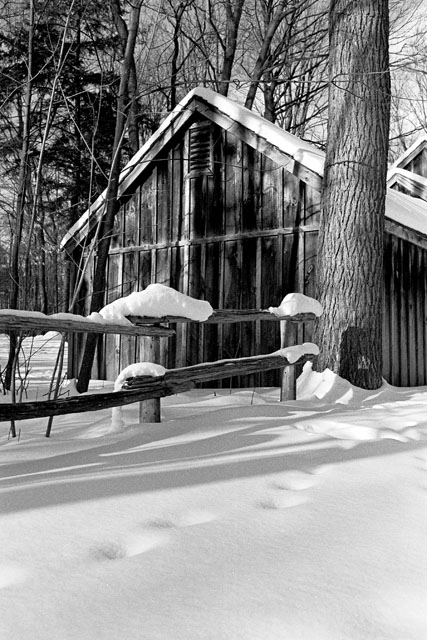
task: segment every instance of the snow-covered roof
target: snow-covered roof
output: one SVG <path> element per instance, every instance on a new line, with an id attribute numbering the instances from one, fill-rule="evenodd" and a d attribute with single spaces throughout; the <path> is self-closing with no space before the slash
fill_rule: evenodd
<path id="1" fill-rule="evenodd" d="M 405 194 L 392 189 L 388 189 L 386 199 L 386 218 L 397 224 L 419 233 L 423 235 L 427 235 L 427 203 L 423 200 Z"/>
<path id="2" fill-rule="evenodd" d="M 250 144 L 284 166 L 291 172 L 315 189 L 320 190 L 323 176 L 325 155 L 322 151 L 266 120 L 260 115 L 209 89 L 200 87 L 191 91 L 168 116 L 157 130 L 130 161 L 123 170 L 120 177 L 119 197 L 127 192 L 138 177 L 148 169 L 163 145 L 194 119 L 194 113 L 200 113 L 225 128 L 232 129 L 237 136 L 241 135 Z M 421 233 L 427 236 L 427 204 L 409 196 L 397 195 L 390 188 L 386 203 L 386 217 L 396 223 Z M 81 241 L 96 224 L 104 209 L 105 190 L 92 205 L 70 229 L 61 242 L 61 248 L 66 249 Z M 427 135 L 424 141 L 427 145 Z"/>

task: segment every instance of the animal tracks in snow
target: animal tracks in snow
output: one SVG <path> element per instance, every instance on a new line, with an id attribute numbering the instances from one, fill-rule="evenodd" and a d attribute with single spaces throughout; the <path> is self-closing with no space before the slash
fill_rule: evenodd
<path id="1" fill-rule="evenodd" d="M 154 519 L 143 524 L 138 528 L 117 540 L 105 541 L 92 547 L 90 555 L 97 561 L 118 560 L 135 556 L 142 554 L 171 541 L 175 530 L 182 528 L 194 526 L 206 523 L 216 519 L 216 515 L 208 511 L 202 510 L 194 510 L 185 513 L 175 518 L 160 518 Z"/>
<path id="2" fill-rule="evenodd" d="M 298 471 L 290 471 L 285 473 L 277 480 L 273 484 L 274 487 L 281 490 L 298 491 L 304 490 L 309 488 L 315 485 L 317 481 L 313 475 L 306 473 Z"/>
<path id="3" fill-rule="evenodd" d="M 303 504 L 309 501 L 309 497 L 305 491 L 315 486 L 318 482 L 317 476 L 327 471 L 327 466 L 314 468 L 308 472 L 296 470 L 292 470 L 284 472 L 275 478 L 270 485 L 271 489 L 270 493 L 257 502 L 257 506 L 263 509 L 281 509 L 293 507 Z"/>
<path id="4" fill-rule="evenodd" d="M 304 495 L 298 494 L 287 493 L 285 494 L 273 494 L 262 499 L 258 501 L 257 505 L 262 509 L 281 509 L 288 508 L 300 505 L 308 501 L 308 497 Z"/>

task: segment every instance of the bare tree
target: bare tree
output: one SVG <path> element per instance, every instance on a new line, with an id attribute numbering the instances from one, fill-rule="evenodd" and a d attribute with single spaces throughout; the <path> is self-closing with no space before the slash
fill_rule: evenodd
<path id="1" fill-rule="evenodd" d="M 287 4 L 287 0 L 280 0 L 276 6 L 269 2 L 265 8 L 264 15 L 266 16 L 265 23 L 265 31 L 263 35 L 263 40 L 261 44 L 254 68 L 251 74 L 251 83 L 246 97 L 245 106 L 247 108 L 252 109 L 259 83 L 266 69 L 266 65 L 270 55 L 271 47 L 274 36 L 278 29 L 280 24 L 285 18 L 287 11 L 285 11 Z"/>
<path id="2" fill-rule="evenodd" d="M 113 230 L 114 222 L 118 207 L 117 197 L 121 164 L 120 163 L 127 117 L 131 109 L 130 93 L 129 89 L 131 74 L 135 64 L 134 55 L 139 26 L 140 15 L 143 0 L 138 0 L 132 5 L 129 15 L 129 25 L 127 29 L 126 45 L 120 79 L 120 84 L 117 102 L 117 114 L 110 175 L 105 200 L 105 213 L 102 219 L 101 231 L 97 249 L 97 256 L 93 284 L 93 291 L 91 303 L 91 311 L 99 311 L 104 303 L 106 280 L 106 269 L 109 249 Z M 83 392 L 87 390 L 89 384 L 98 338 L 97 334 L 88 334 L 77 383 L 78 392 Z M 111 0 L 113 11 L 116 10 L 116 0 Z"/>
<path id="3" fill-rule="evenodd" d="M 229 90 L 229 86 L 232 75 L 233 66 L 235 58 L 238 39 L 239 24 L 241 20 L 243 8 L 245 0 L 226 0 L 225 9 L 226 18 L 225 29 L 225 40 L 220 38 L 221 45 L 223 50 L 223 58 L 221 74 L 219 81 L 218 92 L 226 97 Z"/>
<path id="4" fill-rule="evenodd" d="M 22 111 L 22 143 L 20 151 L 19 172 L 17 187 L 16 209 L 14 231 L 12 238 L 12 242 L 9 273 L 10 279 L 9 307 L 13 309 L 18 308 L 18 300 L 20 288 L 20 281 L 19 260 L 22 238 L 24 215 L 24 210 L 27 192 L 29 165 L 29 151 L 30 143 L 29 139 L 33 75 L 33 50 L 34 28 L 34 1 L 31 0 L 28 24 L 28 41 L 27 74 Z M 13 366 L 19 346 L 17 336 L 13 331 L 10 336 L 9 356 L 6 368 L 5 379 L 5 388 L 10 390 L 13 371 Z"/>

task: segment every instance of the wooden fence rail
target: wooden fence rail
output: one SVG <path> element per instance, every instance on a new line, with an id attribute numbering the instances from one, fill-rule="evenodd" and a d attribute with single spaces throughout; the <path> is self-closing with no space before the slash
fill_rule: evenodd
<path id="1" fill-rule="evenodd" d="M 120 406 L 155 398 L 161 398 L 192 389 L 197 383 L 232 377 L 243 373 L 248 374 L 291 366 L 300 365 L 315 358 L 315 354 L 301 356 L 296 362 L 291 363 L 281 355 L 269 354 L 244 358 L 232 359 L 200 364 L 176 369 L 167 370 L 164 376 L 155 377 L 149 376 L 140 376 L 127 379 L 122 386 L 122 390 L 113 392 L 95 393 L 90 393 L 72 397 L 52 400 L 18 403 L 0 403 L 0 421 L 17 420 L 61 415 L 98 410 Z"/>
<path id="2" fill-rule="evenodd" d="M 292 316 L 279 316 L 266 310 L 259 310 L 249 309 L 245 310 L 235 309 L 223 309 L 214 311 L 206 320 L 198 322 L 198 324 L 223 324 L 260 321 L 284 321 L 294 323 L 313 321 L 316 317 L 314 313 L 306 313 L 296 314 Z M 179 316 L 164 316 L 160 317 L 136 316 L 129 316 L 127 318 L 137 326 L 158 323 L 186 323 L 195 322 L 194 320 Z"/>
<path id="3" fill-rule="evenodd" d="M 83 318 L 57 318 L 37 313 L 21 315 L 11 310 L 7 313 L 1 309 L 0 318 L 0 332 L 21 331 L 33 333 L 43 333 L 49 331 L 56 331 L 62 333 L 91 333 L 118 334 L 136 336 L 150 336 L 169 337 L 175 334 L 173 329 L 158 325 L 169 324 L 197 322 L 191 319 L 179 316 L 148 317 L 144 316 L 128 316 L 127 319 L 131 321 L 132 325 L 121 324 L 110 321 L 104 323 Z M 294 323 L 311 321 L 315 319 L 315 315 L 311 313 L 300 314 L 292 316 L 278 316 L 265 310 L 215 310 L 210 317 L 197 324 L 216 324 L 237 323 L 247 321 L 285 321 Z"/>
<path id="4" fill-rule="evenodd" d="M 19 420 L 40 417 L 45 417 L 105 409 L 139 402 L 147 406 L 154 403 L 145 414 L 144 421 L 160 421 L 160 398 L 191 389 L 198 383 L 261 372 L 274 369 L 282 369 L 294 372 L 294 367 L 315 358 L 315 354 L 302 356 L 294 363 L 290 363 L 284 356 L 271 354 L 210 362 L 169 370 L 161 377 L 141 376 L 127 379 L 122 386 L 122 391 L 86 394 L 79 396 L 34 402 L 12 403 L 0 403 L 0 421 Z M 28 313 L 22 314 L 3 311 L 0 315 L 0 331 L 21 331 L 33 334 L 48 331 L 56 331 L 62 333 L 110 333 L 152 337 L 152 344 L 158 344 L 158 337 L 169 337 L 176 332 L 163 324 L 187 322 L 196 322 L 188 318 L 174 316 L 152 317 L 129 316 L 132 326 L 118 323 L 90 321 L 82 318 L 49 317 L 38 313 Z M 265 310 L 216 310 L 208 319 L 198 324 L 213 323 L 220 324 L 264 320 L 282 322 L 282 348 L 293 344 L 296 323 L 313 321 L 316 316 L 312 313 L 305 313 L 291 316 L 278 316 Z M 295 375 L 294 377 L 288 385 L 293 391 L 282 399 L 294 399 Z"/>
<path id="5" fill-rule="evenodd" d="M 0 313 L 0 332 L 20 331 L 29 332 L 33 334 L 42 333 L 49 331 L 54 331 L 62 333 L 92 333 L 119 334 L 135 336 L 150 336 L 169 337 L 175 334 L 174 330 L 166 327 L 152 326 L 153 321 L 148 324 L 142 323 L 138 326 L 134 325 L 128 325 L 110 322 L 103 323 L 84 319 L 73 318 L 67 319 L 44 316 L 38 313 L 22 315 L 16 314 L 11 311 L 10 313 Z"/>

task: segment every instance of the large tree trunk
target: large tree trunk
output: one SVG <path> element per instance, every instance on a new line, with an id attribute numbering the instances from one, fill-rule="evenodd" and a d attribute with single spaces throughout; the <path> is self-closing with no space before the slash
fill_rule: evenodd
<path id="1" fill-rule="evenodd" d="M 382 382 L 383 240 L 390 102 L 390 89 L 388 47 L 388 0 L 331 0 L 329 15 L 330 44 L 329 63 L 329 118 L 318 259 L 318 297 L 325 310 L 318 323 L 315 338 L 320 348 L 319 369 L 329 368 L 355 385 L 367 389 L 379 388 Z"/>

